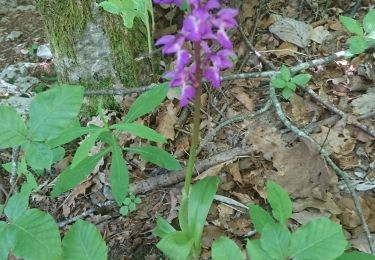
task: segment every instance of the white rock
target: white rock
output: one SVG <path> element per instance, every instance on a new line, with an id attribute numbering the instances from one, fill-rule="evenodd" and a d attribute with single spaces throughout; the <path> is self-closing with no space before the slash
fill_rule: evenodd
<path id="1" fill-rule="evenodd" d="M 36 55 L 41 58 L 44 59 L 49 60 L 53 58 L 52 53 L 49 47 L 49 44 L 42 44 L 44 45 L 40 45 L 37 50 L 37 54 Z"/>

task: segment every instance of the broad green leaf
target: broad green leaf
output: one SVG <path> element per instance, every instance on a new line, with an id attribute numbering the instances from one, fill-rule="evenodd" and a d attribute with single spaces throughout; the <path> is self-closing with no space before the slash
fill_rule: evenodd
<path id="1" fill-rule="evenodd" d="M 285 88 L 286 84 L 286 80 L 285 82 L 284 80 L 277 77 L 276 77 L 272 79 L 271 80 L 270 82 L 273 87 L 278 88 Z"/>
<path id="2" fill-rule="evenodd" d="M 369 45 L 365 39 L 363 37 L 359 36 L 353 36 L 348 39 L 349 49 L 352 54 L 359 54 L 365 51 L 369 46 Z"/>
<path id="3" fill-rule="evenodd" d="M 289 100 L 289 99 L 293 92 L 294 91 L 288 88 L 284 88 L 282 92 L 282 95 L 284 99 Z"/>
<path id="4" fill-rule="evenodd" d="M 110 178 L 111 182 L 112 194 L 116 202 L 121 205 L 125 198 L 128 192 L 129 182 L 129 175 L 127 166 L 122 153 L 121 149 L 114 139 L 114 145 L 110 148 L 112 148 L 112 159 L 110 169 Z"/>
<path id="5" fill-rule="evenodd" d="M 133 122 L 134 121 L 138 118 L 144 115 L 153 111 L 156 107 L 160 105 L 165 98 L 167 94 L 168 90 L 168 84 L 167 82 L 156 86 L 152 89 L 140 95 L 133 103 L 124 119 L 124 122 L 129 123 Z"/>
<path id="6" fill-rule="evenodd" d="M 99 4 L 100 8 L 101 7 L 106 11 L 113 14 L 120 14 L 121 12 L 120 6 L 115 3 L 115 1 L 104 1 Z"/>
<path id="7" fill-rule="evenodd" d="M 59 146 L 60 147 L 57 147 L 53 149 L 52 148 L 53 160 L 51 161 L 56 162 L 57 162 L 63 159 L 65 154 L 65 149 L 63 147 Z"/>
<path id="8" fill-rule="evenodd" d="M 80 110 L 83 100 L 83 92 L 84 90 L 82 86 L 77 86 L 61 85 L 63 86 L 56 87 L 44 92 L 37 94 L 32 100 L 30 108 L 30 118 L 28 122 L 29 132 L 33 141 L 41 141 L 54 138 L 60 135 L 65 129 L 69 127 L 76 118 Z"/>
<path id="9" fill-rule="evenodd" d="M 351 33 L 355 34 L 359 36 L 363 36 L 363 29 L 359 22 L 350 17 L 343 16 L 339 16 L 339 19 L 343 26 Z"/>
<path id="10" fill-rule="evenodd" d="M 0 106 L 0 149 L 2 149 L 19 146 L 27 141 L 26 137 L 27 135 L 27 130 L 24 122 L 18 114 L 14 108 L 6 106 Z"/>
<path id="11" fill-rule="evenodd" d="M 253 223 L 255 228 L 257 232 L 262 233 L 263 228 L 268 224 L 273 224 L 276 222 L 275 221 L 269 213 L 265 210 L 259 206 L 254 204 L 249 206 L 249 214 L 251 218 L 252 223 Z"/>
<path id="12" fill-rule="evenodd" d="M 91 133 L 96 131 L 99 129 L 96 127 L 82 127 L 78 126 L 80 127 L 75 127 L 69 128 L 63 131 L 60 135 L 55 138 L 51 139 L 46 142 L 50 147 L 57 147 L 64 144 L 68 143 L 79 137 L 88 133 Z"/>
<path id="13" fill-rule="evenodd" d="M 73 168 L 74 167 L 85 158 L 87 158 L 89 153 L 91 149 L 94 145 L 100 134 L 106 130 L 102 128 L 98 128 L 98 130 L 92 133 L 81 143 L 79 147 L 76 151 L 72 161 L 71 167 Z"/>
<path id="14" fill-rule="evenodd" d="M 156 227 L 154 231 L 153 232 L 154 235 L 159 237 L 162 238 L 166 236 L 168 234 L 172 233 L 176 231 L 174 227 L 168 223 L 165 219 L 159 216 L 157 216 L 156 223 Z"/>
<path id="15" fill-rule="evenodd" d="M 248 240 L 246 245 L 247 253 L 251 260 L 271 260 L 274 258 L 271 258 L 263 248 L 262 248 L 260 240 Z"/>
<path id="16" fill-rule="evenodd" d="M 37 209 L 30 209 L 17 219 L 17 221 L 8 226 L 10 235 L 16 237 L 15 242 L 12 246 L 12 251 L 15 257 L 36 260 L 44 260 L 57 259 L 62 253 L 61 242 L 58 227 L 52 216 Z"/>
<path id="17" fill-rule="evenodd" d="M 374 31 L 375 31 L 375 9 L 371 9 L 365 16 L 363 20 L 363 26 L 366 33 L 370 33 Z"/>
<path id="18" fill-rule="evenodd" d="M 347 246 L 347 242 L 342 230 L 341 226 L 324 217 L 312 220 L 299 228 L 296 232 L 292 234 L 290 246 L 289 256 L 296 260 L 319 259 L 323 259 L 327 260 L 334 259 L 342 254 Z"/>
<path id="19" fill-rule="evenodd" d="M 227 259 L 239 260 L 244 259 L 241 250 L 235 242 L 227 237 L 220 237 L 219 239 L 213 242 L 212 247 L 212 259 L 215 260 L 229 260 Z"/>
<path id="20" fill-rule="evenodd" d="M 108 153 L 110 149 L 108 148 L 95 155 L 88 157 L 84 159 L 73 168 L 70 167 L 62 172 L 58 177 L 51 194 L 52 197 L 55 198 L 62 193 L 69 190 L 73 188 L 85 179 L 95 168 L 100 159 Z"/>
<path id="21" fill-rule="evenodd" d="M 29 198 L 31 191 L 31 189 L 26 189 L 13 195 L 9 200 L 4 210 L 5 215 L 13 222 L 17 221 L 17 219 L 25 213 L 29 205 Z"/>
<path id="22" fill-rule="evenodd" d="M 28 166 L 29 165 L 34 169 L 38 170 L 49 169 L 51 167 L 53 159 L 53 151 L 46 144 L 39 142 L 32 142 L 26 146 L 25 151 L 25 155 Z"/>
<path id="23" fill-rule="evenodd" d="M 291 83 L 292 82 L 300 86 L 304 86 L 308 83 L 311 78 L 311 75 L 309 74 L 300 74 L 295 76 L 291 79 Z"/>
<path id="24" fill-rule="evenodd" d="M 292 82 L 287 82 L 286 84 L 286 88 L 291 89 L 289 90 L 295 91 L 296 87 L 296 84 Z"/>
<path id="25" fill-rule="evenodd" d="M 375 260 L 375 256 L 373 255 L 361 252 L 352 252 L 348 253 L 345 253 L 334 260 Z"/>
<path id="26" fill-rule="evenodd" d="M 165 137 L 164 137 L 154 130 L 141 124 L 135 123 L 123 123 L 119 124 L 111 125 L 110 129 L 115 129 L 128 132 L 139 137 L 152 141 L 161 143 L 165 143 L 166 141 Z"/>
<path id="27" fill-rule="evenodd" d="M 280 223 L 285 224 L 288 219 L 291 215 L 292 213 L 292 203 L 288 194 L 281 186 L 276 183 L 272 181 L 268 181 L 267 184 L 267 200 L 271 206 L 272 208 L 272 213 L 275 219 L 277 219 Z"/>
<path id="28" fill-rule="evenodd" d="M 180 170 L 181 166 L 177 160 L 171 155 L 162 149 L 152 146 L 148 146 L 144 147 L 132 147 L 124 148 L 124 150 L 129 151 L 132 153 L 140 154 L 141 158 L 146 161 L 148 161 L 166 169 L 171 170 Z"/>
<path id="29" fill-rule="evenodd" d="M 107 260 L 107 247 L 100 233 L 93 224 L 82 220 L 78 219 L 76 223 L 73 225 L 65 236 L 62 242 L 63 246 L 63 254 L 65 260 L 94 260 Z"/>
<path id="30" fill-rule="evenodd" d="M 263 229 L 262 234 L 260 240 L 262 248 L 266 251 L 268 255 L 275 259 L 287 259 L 288 253 L 288 249 L 291 236 L 290 232 L 285 225 L 278 223 L 276 224 L 267 224 Z"/>
<path id="31" fill-rule="evenodd" d="M 10 236 L 8 233 L 8 225 L 6 222 L 2 221 L 0 221 L 0 260 L 8 260 L 8 255 L 11 249 L 12 243 L 13 245 L 16 238 L 14 236 Z"/>
<path id="32" fill-rule="evenodd" d="M 189 237 L 188 234 L 181 231 L 177 231 L 172 233 L 168 234 L 163 238 L 161 240 L 156 246 L 160 250 L 170 259 L 174 260 L 183 260 L 188 259 L 189 256 L 192 250 L 193 244 L 193 238 Z"/>
<path id="33" fill-rule="evenodd" d="M 188 203 L 188 229 L 190 233 L 193 236 L 195 245 L 197 246 L 199 245 L 205 222 L 210 208 L 219 185 L 220 181 L 219 177 L 207 177 L 192 186 L 191 192 Z"/>
<path id="34" fill-rule="evenodd" d="M 280 73 L 276 76 L 283 80 L 287 82 L 290 81 L 291 77 L 291 74 L 289 68 L 284 65 L 282 65 L 280 69 Z"/>

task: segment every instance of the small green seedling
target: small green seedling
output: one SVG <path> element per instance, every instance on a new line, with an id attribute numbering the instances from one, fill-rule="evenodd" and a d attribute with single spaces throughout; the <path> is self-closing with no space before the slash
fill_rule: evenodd
<path id="1" fill-rule="evenodd" d="M 31 56 L 34 55 L 36 55 L 38 47 L 39 47 L 39 45 L 35 43 L 34 43 L 28 48 L 28 52 L 27 54 Z"/>
<path id="2" fill-rule="evenodd" d="M 284 65 L 282 65 L 280 71 L 277 75 L 272 78 L 270 82 L 273 87 L 277 88 L 282 89 L 282 95 L 287 101 L 295 90 L 296 90 L 297 86 L 305 86 L 311 78 L 311 74 L 299 74 L 293 77 L 291 77 L 291 73 L 289 69 Z"/>
<path id="3" fill-rule="evenodd" d="M 128 215 L 131 212 L 135 211 L 136 209 L 137 204 L 139 204 L 141 203 L 141 199 L 139 197 L 132 193 L 129 193 L 129 196 L 126 198 L 125 199 L 122 204 L 124 205 L 120 208 L 120 214 L 124 216 Z"/>
<path id="4" fill-rule="evenodd" d="M 342 24 L 350 33 L 354 35 L 348 39 L 349 49 L 352 54 L 359 54 L 363 52 L 372 45 L 375 44 L 375 9 L 371 9 L 366 15 L 363 20 L 362 24 L 351 17 L 341 16 L 340 15 L 339 19 Z"/>

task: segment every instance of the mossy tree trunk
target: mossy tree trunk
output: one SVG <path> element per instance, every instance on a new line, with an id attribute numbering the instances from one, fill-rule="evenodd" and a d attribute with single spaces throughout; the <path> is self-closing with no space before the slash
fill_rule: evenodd
<path id="1" fill-rule="evenodd" d="M 140 22 L 136 20 L 133 29 L 129 30 L 124 27 L 121 17 L 106 12 L 99 8 L 95 0 L 37 0 L 37 7 L 44 19 L 47 36 L 51 44 L 54 55 L 54 61 L 59 80 L 61 82 L 72 84 L 80 84 L 88 88 L 98 88 L 109 87 L 116 83 L 121 83 L 127 87 L 131 87 L 150 84 L 155 73 L 152 68 L 152 61 L 149 59 L 135 60 L 141 55 L 148 52 L 146 27 Z"/>

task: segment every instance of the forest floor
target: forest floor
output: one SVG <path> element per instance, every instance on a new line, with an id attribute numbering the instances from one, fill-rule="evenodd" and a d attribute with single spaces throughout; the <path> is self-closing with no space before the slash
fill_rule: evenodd
<path id="1" fill-rule="evenodd" d="M 366 236 L 351 196 L 343 182 L 306 139 L 297 137 L 290 128 L 283 125 L 273 108 L 253 114 L 266 106 L 269 96 L 267 79 L 261 77 L 250 79 L 238 79 L 223 82 L 220 92 L 206 86 L 202 99 L 201 148 L 198 155 L 196 180 L 209 176 L 220 176 L 222 181 L 218 193 L 221 197 L 217 197 L 209 213 L 202 240 L 203 251 L 201 259 L 209 259 L 212 241 L 223 235 L 231 237 L 242 247 L 252 234 L 253 227 L 245 206 L 254 203 L 265 206 L 265 184 L 267 180 L 274 180 L 284 187 L 293 198 L 293 213 L 290 225 L 292 230 L 318 216 L 326 216 L 343 226 L 345 234 L 355 249 L 369 253 Z M 341 58 L 306 70 L 312 77 L 308 87 L 320 96 L 322 103 L 307 92 L 298 88 L 288 102 L 279 97 L 286 116 L 295 125 L 306 132 L 328 151 L 333 161 L 343 170 L 347 172 L 360 198 L 363 214 L 370 232 L 375 233 L 375 114 L 375 56 L 372 50 L 350 59 Z M 350 15 L 356 2 L 351 0 L 327 1 L 269 0 L 243 0 L 240 5 L 239 25 L 242 30 L 234 30 L 232 37 L 238 57 L 237 66 L 226 74 L 257 72 L 268 70 L 250 48 L 255 48 L 268 61 L 279 67 L 284 64 L 290 67 L 344 50 L 349 35 L 338 21 L 338 15 Z M 89 210 L 95 210 L 85 219 L 95 224 L 102 233 L 109 247 L 110 259 L 158 259 L 162 255 L 155 246 L 158 240 L 152 233 L 157 216 L 163 216 L 176 227 L 182 182 L 168 186 L 159 186 L 138 195 L 142 200 L 135 211 L 124 217 L 119 214 L 118 208 L 112 206 L 97 208 L 98 203 L 108 201 L 108 177 L 110 160 L 103 160 L 92 176 L 73 190 L 53 200 L 49 197 L 51 181 L 70 163 L 75 144 L 67 149 L 66 159 L 54 166 L 53 174 L 38 178 L 41 191 L 32 195 L 32 205 L 52 214 L 61 225 L 61 233 L 65 232 L 69 226 L 66 221 Z M 36 55 L 36 47 L 48 43 L 44 34 L 42 19 L 35 9 L 33 1 L 0 1 L 0 79 L 11 84 L 23 84 L 23 91 L 32 91 L 39 87 L 47 89 L 54 76 L 52 60 L 44 60 Z M 168 139 L 168 143 L 163 147 L 174 155 L 183 165 L 187 163 L 192 122 L 191 108 L 182 111 L 172 93 L 156 112 L 143 119 L 145 125 L 151 126 Z M 165 183 L 173 175 L 142 161 L 136 156 L 127 155 L 132 182 L 141 183 L 149 178 L 165 178 Z M 113 120 L 120 120 L 136 96 L 124 96 L 121 102 L 121 111 L 108 111 L 106 115 Z M 364 0 L 355 13 L 355 18 L 361 20 L 374 2 Z M 1 150 L 0 163 L 10 162 L 11 150 Z M 286 18 L 293 29 L 292 33 L 275 21 Z M 8 189 L 8 176 L 0 168 L 0 182 Z M 162 27 L 170 22 L 162 20 L 167 14 L 159 14 L 157 23 Z M 82 118 L 82 124 L 97 122 L 99 118 Z M 0 104 L 6 94 L 0 88 Z M 172 32 L 177 27 L 174 23 L 168 30 Z M 5 198 L 4 194 L 0 192 L 0 204 Z M 129 140 L 140 141 L 133 136 L 128 136 Z M 14 75 L 8 76 L 15 67 L 17 71 Z M 360 126 L 368 126 L 367 130 L 360 130 Z M 32 63 L 31 69 L 24 63 Z"/>

